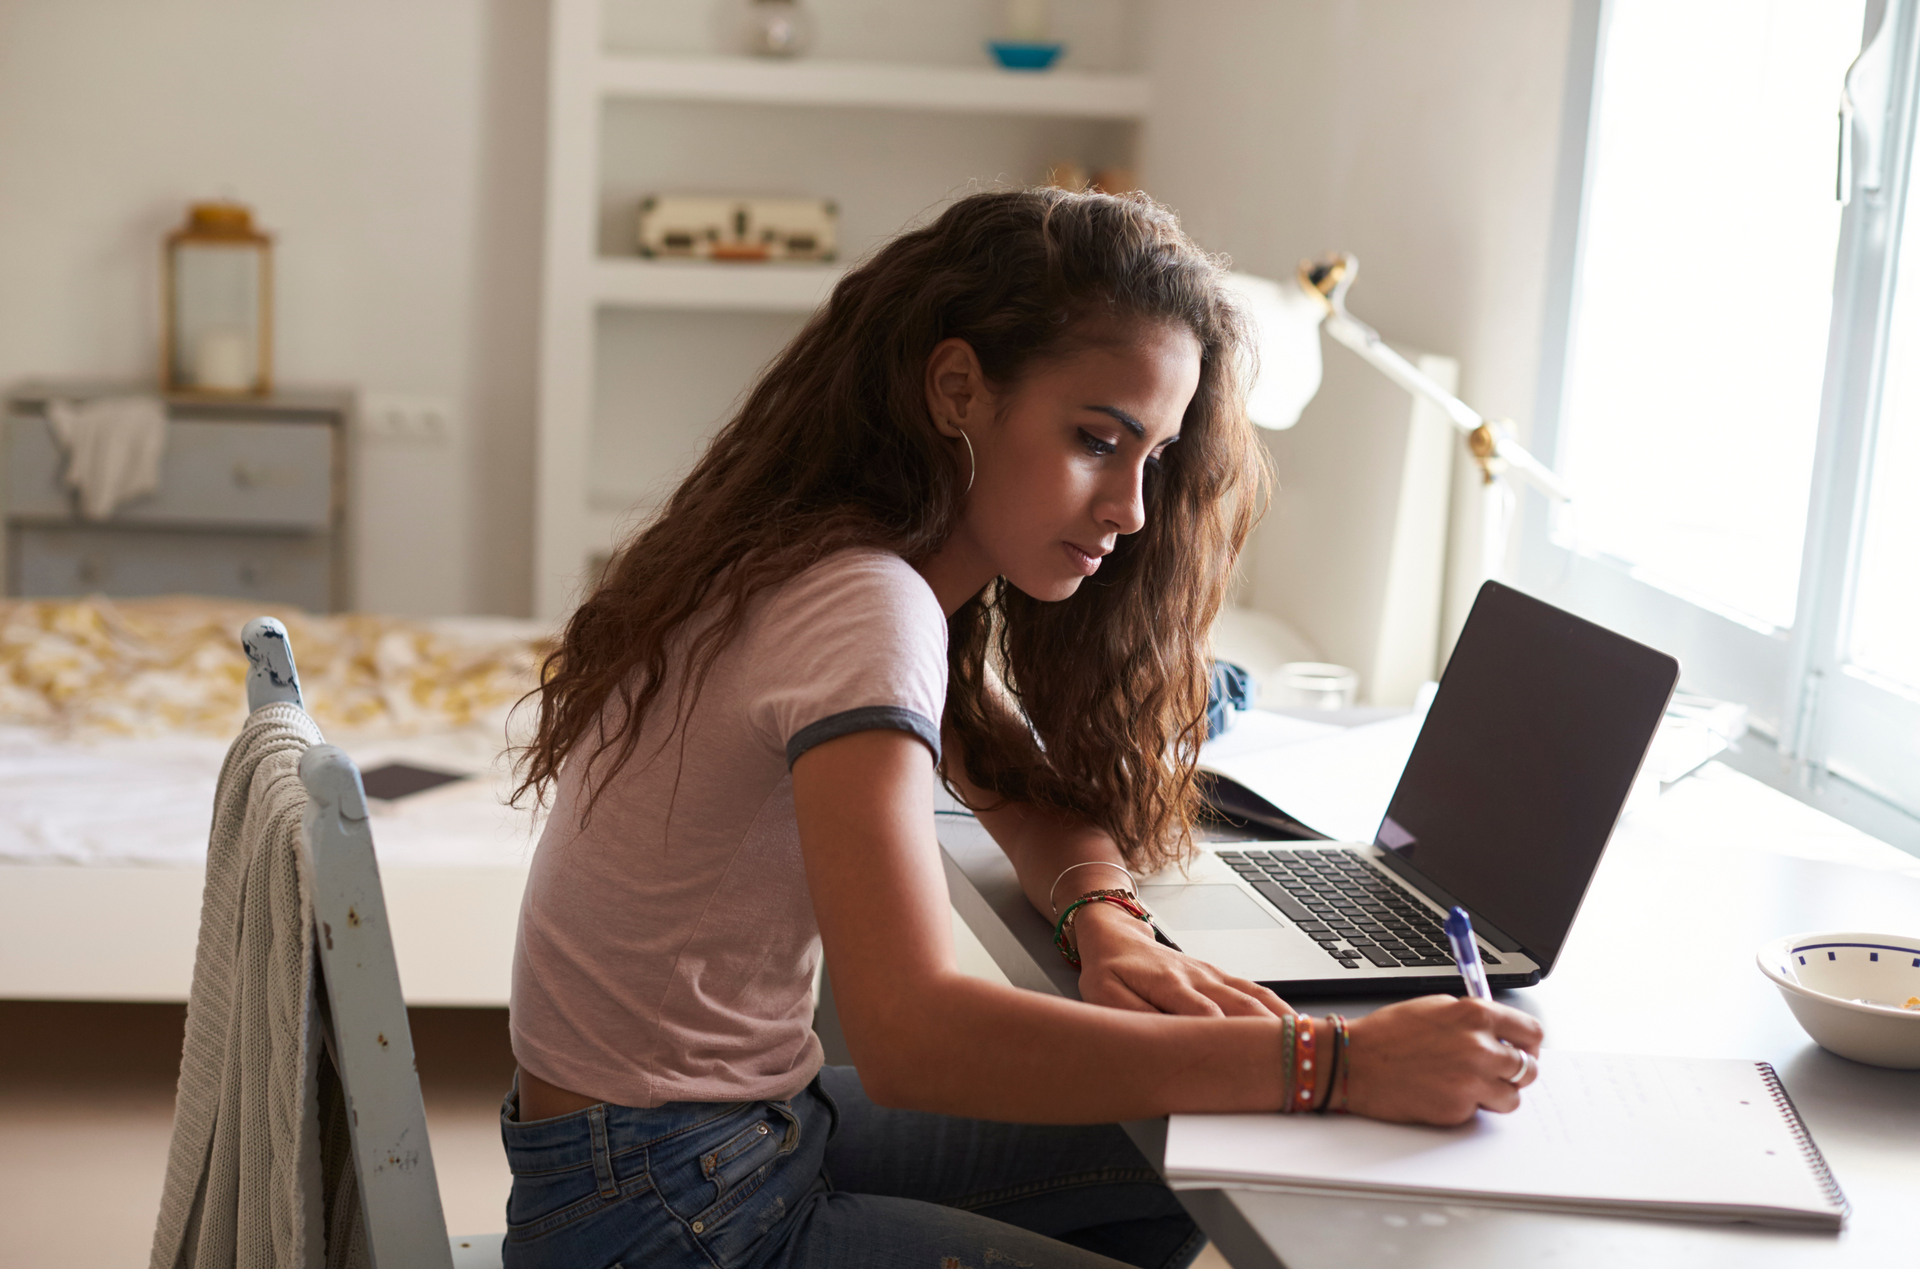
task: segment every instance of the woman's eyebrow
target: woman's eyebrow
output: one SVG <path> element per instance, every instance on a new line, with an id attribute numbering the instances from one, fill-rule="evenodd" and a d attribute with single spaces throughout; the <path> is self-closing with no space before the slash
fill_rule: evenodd
<path id="1" fill-rule="evenodd" d="M 1139 421 L 1127 412 L 1116 407 L 1100 405 L 1089 405 L 1084 408 L 1110 416 L 1119 422 L 1138 439 L 1145 439 L 1145 428 Z"/>

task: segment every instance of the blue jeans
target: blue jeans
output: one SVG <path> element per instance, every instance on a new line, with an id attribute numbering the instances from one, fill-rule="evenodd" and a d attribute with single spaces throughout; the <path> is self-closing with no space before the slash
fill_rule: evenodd
<path id="1" fill-rule="evenodd" d="M 1022 1266 L 1103 1269 L 1126 1265 L 1184 1269 L 1204 1245 L 1204 1237 L 1120 1128 L 1013 1125 L 881 1108 L 867 1099 L 852 1067 L 826 1067 L 804 1092 L 787 1102 L 672 1103 L 650 1110 L 601 1104 L 553 1119 L 519 1123 L 517 1092 L 502 1104 L 502 1133 L 513 1177 L 504 1257 L 506 1269 L 828 1269 L 980 1269 Z"/>

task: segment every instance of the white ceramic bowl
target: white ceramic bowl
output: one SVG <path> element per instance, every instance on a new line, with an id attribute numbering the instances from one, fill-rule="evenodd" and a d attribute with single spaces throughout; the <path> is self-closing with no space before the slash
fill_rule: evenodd
<path id="1" fill-rule="evenodd" d="M 1791 936 L 1766 943 L 1756 955 L 1760 969 L 1776 984 L 1799 1023 L 1816 1042 L 1833 1053 L 1862 1063 L 1898 1069 L 1920 1069 L 1920 938 L 1857 932 L 1821 932 Z"/>

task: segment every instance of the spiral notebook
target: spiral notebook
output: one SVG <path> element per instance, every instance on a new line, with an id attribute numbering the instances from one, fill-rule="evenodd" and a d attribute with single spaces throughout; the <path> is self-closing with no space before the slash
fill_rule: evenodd
<path id="1" fill-rule="evenodd" d="M 1164 1160 L 1168 1182 L 1175 1189 L 1249 1188 L 1343 1197 L 1400 1197 L 1513 1208 L 1738 1222 L 1834 1230 L 1843 1225 L 1849 1206 L 1771 1065 L 1753 1061 L 1612 1055 L 1548 1050 L 1519 1110 L 1507 1116 L 1482 1112 L 1466 1125 L 1447 1129 L 1400 1125 L 1347 1116 L 1172 1115 Z"/>

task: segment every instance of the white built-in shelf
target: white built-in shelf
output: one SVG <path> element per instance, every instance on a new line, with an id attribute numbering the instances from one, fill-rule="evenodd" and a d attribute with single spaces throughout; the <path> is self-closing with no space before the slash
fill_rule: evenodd
<path id="1" fill-rule="evenodd" d="M 593 291 L 596 304 L 603 308 L 680 309 L 762 312 L 808 312 L 824 301 L 845 270 L 840 264 L 806 264 L 600 258 L 593 267 Z"/>
<path id="2" fill-rule="evenodd" d="M 1142 119 L 1149 105 L 1150 87 L 1145 76 L 1067 71 L 1021 72 L 991 68 L 811 60 L 779 61 L 742 57 L 602 55 L 598 67 L 600 89 L 606 96 L 620 98 L 822 106 L 842 106 L 1127 120 Z"/>

